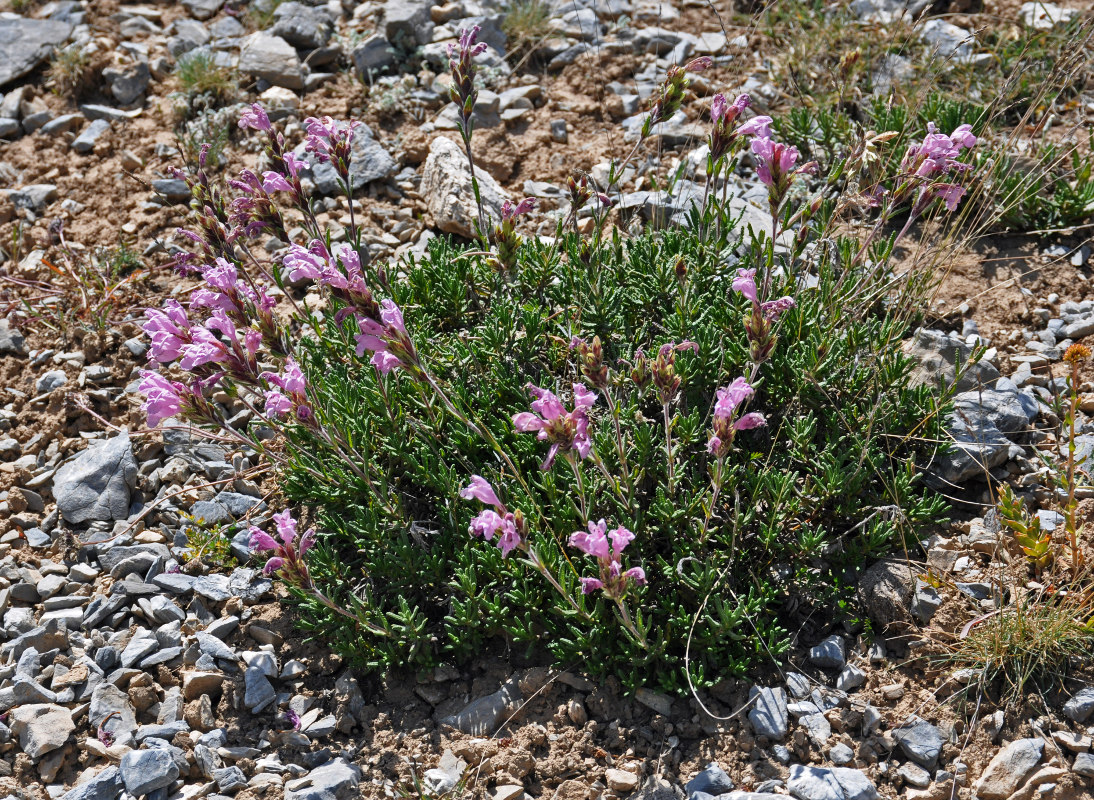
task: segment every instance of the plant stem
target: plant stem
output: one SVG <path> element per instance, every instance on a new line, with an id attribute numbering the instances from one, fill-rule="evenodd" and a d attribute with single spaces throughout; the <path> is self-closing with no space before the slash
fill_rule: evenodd
<path id="1" fill-rule="evenodd" d="M 671 423 L 668 403 L 663 403 L 663 414 L 665 433 L 665 444 L 667 464 L 667 483 L 668 493 L 670 497 L 674 496 L 674 463 L 671 436 Z"/>

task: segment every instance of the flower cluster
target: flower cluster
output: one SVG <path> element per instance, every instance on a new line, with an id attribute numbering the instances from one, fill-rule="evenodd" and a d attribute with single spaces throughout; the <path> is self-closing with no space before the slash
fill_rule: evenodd
<path id="1" fill-rule="evenodd" d="M 653 93 L 650 111 L 645 120 L 641 132 L 641 139 L 646 139 L 651 135 L 653 127 L 671 118 L 681 107 L 690 81 L 689 74 L 701 72 L 711 67 L 713 63 L 711 58 L 704 56 L 693 59 L 683 66 L 675 65 L 670 66 L 664 80 Z"/>
<path id="2" fill-rule="evenodd" d="M 492 541 L 497 536 L 496 544 L 504 557 L 517 548 L 526 549 L 527 536 L 526 527 L 523 516 L 520 511 L 510 512 L 500 500 L 490 483 L 478 475 L 473 475 L 470 484 L 460 491 L 460 497 L 466 500 L 475 500 L 492 507 L 483 510 L 473 518 L 469 526 L 469 533 L 482 538 L 487 541 Z"/>
<path id="3" fill-rule="evenodd" d="M 264 573 L 270 575 L 277 574 L 290 585 L 305 590 L 310 590 L 312 582 L 306 561 L 306 554 L 315 543 L 316 535 L 314 527 L 298 536 L 298 524 L 289 510 L 272 515 L 276 531 L 276 538 L 255 527 L 250 528 L 250 547 L 254 552 L 271 553 L 263 569 Z"/>
<path id="4" fill-rule="evenodd" d="M 355 130 L 361 123 L 352 120 L 347 122 L 336 121 L 327 115 L 319 118 L 310 117 L 305 120 L 307 135 L 305 141 L 305 150 L 313 154 L 319 162 L 331 164 L 346 188 L 350 189 L 350 166 L 352 155 L 352 145 Z"/>
<path id="5" fill-rule="evenodd" d="M 769 201 L 773 211 L 780 206 L 792 183 L 798 175 L 815 173 L 817 166 L 816 162 L 809 162 L 796 168 L 800 154 L 797 148 L 774 140 L 771 129 L 772 119 L 768 116 L 757 116 L 740 126 L 737 134 L 752 136 L 750 148 L 757 160 L 757 177 L 768 187 Z"/>
<path id="6" fill-rule="evenodd" d="M 662 404 L 667 405 L 674 399 L 680 388 L 682 381 L 675 368 L 676 352 L 686 350 L 691 350 L 698 353 L 698 343 L 686 341 L 681 343 L 666 343 L 661 346 L 655 359 L 648 363 L 649 374 L 653 384 L 658 390 Z M 641 382 L 636 377 L 636 383 Z"/>
<path id="7" fill-rule="evenodd" d="M 906 182 L 897 189 L 895 201 L 899 204 L 915 189 L 916 197 L 912 212 L 913 217 L 924 211 L 933 200 L 940 199 L 949 211 L 953 212 L 966 192 L 965 188 L 947 178 L 952 175 L 960 175 L 973 168 L 970 164 L 957 160 L 962 151 L 974 147 L 978 141 L 969 124 L 961 124 L 949 135 L 938 132 L 937 126 L 931 121 L 922 143 L 910 145 L 901 164 L 901 172 L 908 177 Z"/>
<path id="8" fill-rule="evenodd" d="M 755 363 L 760 364 L 769 359 L 777 341 L 777 337 L 774 332 L 774 325 L 783 312 L 795 306 L 795 300 L 787 295 L 767 302 L 762 300 L 755 279 L 756 269 L 740 269 L 731 287 L 752 302 L 751 313 L 745 317 L 744 324 L 750 347 L 750 356 Z"/>
<path id="9" fill-rule="evenodd" d="M 461 30 L 458 36 L 458 44 L 449 44 L 447 48 L 452 78 L 450 89 L 450 98 L 457 107 L 462 132 L 465 138 L 469 138 L 472 128 L 471 119 L 478 93 L 474 83 L 476 71 L 473 58 L 484 52 L 489 46 L 485 43 L 475 43 L 481 28 L 477 24 L 470 28 Z"/>
<path id="10" fill-rule="evenodd" d="M 754 394 L 755 390 L 744 377 L 738 377 L 726 387 L 719 388 L 716 393 L 716 400 L 713 412 L 712 432 L 708 442 L 708 451 L 718 459 L 724 458 L 729 452 L 735 435 L 738 431 L 752 429 L 766 425 L 766 420 L 761 413 L 751 412 L 738 417 L 738 411 Z"/>
<path id="11" fill-rule="evenodd" d="M 509 272 L 515 267 L 517 260 L 517 252 L 523 239 L 515 232 L 516 218 L 533 210 L 536 202 L 535 198 L 529 197 L 516 204 L 508 200 L 504 201 L 501 210 L 501 219 L 494 229 L 490 238 L 495 248 L 496 254 L 495 259 L 502 272 Z"/>
<path id="12" fill-rule="evenodd" d="M 569 537 L 569 544 L 584 553 L 597 559 L 599 566 L 599 577 L 584 577 L 580 578 L 583 594 L 588 594 L 599 589 L 613 599 L 618 600 L 622 598 L 631 584 L 642 587 L 646 582 L 646 576 L 642 567 L 633 567 L 624 571 L 621 564 L 621 553 L 635 537 L 632 532 L 621 526 L 611 531 L 606 531 L 606 523 L 603 518 L 596 522 L 588 522 L 588 532 L 581 531 L 575 532 Z"/>
<path id="13" fill-rule="evenodd" d="M 576 351 L 579 361 L 579 367 L 584 377 L 596 388 L 602 391 L 607 388 L 609 376 L 608 369 L 604 362 L 602 343 L 599 336 L 595 334 L 591 344 L 576 336 L 571 337 L 570 348 Z"/>
<path id="14" fill-rule="evenodd" d="M 748 94 L 741 94 L 731 104 L 723 94 L 716 94 L 711 106 L 711 115 L 712 127 L 708 139 L 709 152 L 707 166 L 707 178 L 711 177 L 715 174 L 718 162 L 730 152 L 739 135 L 737 128 L 737 119 L 752 103 Z"/>
<path id="15" fill-rule="evenodd" d="M 538 439 L 549 442 L 551 446 L 547 457 L 541 466 L 542 471 L 549 469 L 560 451 L 569 456 L 574 453 L 580 460 L 588 457 L 593 446 L 588 433 L 588 422 L 587 410 L 595 403 L 597 395 L 579 382 L 573 386 L 574 408 L 568 411 L 558 397 L 550 391 L 528 383 L 527 387 L 534 399 L 530 406 L 535 413 L 522 412 L 513 416 L 512 421 L 516 430 L 523 432 L 536 432 Z"/>

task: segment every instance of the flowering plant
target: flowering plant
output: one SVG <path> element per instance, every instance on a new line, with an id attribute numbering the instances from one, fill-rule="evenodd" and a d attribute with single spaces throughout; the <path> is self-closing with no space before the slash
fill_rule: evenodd
<path id="1" fill-rule="evenodd" d="M 194 196 L 194 252 L 176 263 L 205 281 L 185 303 L 171 301 L 146 313 L 152 369 L 141 378 L 150 425 L 177 416 L 266 455 L 280 471 L 287 500 L 311 510 L 317 524 L 303 533 L 289 510 L 273 516 L 274 533 L 252 528 L 250 547 L 311 612 L 304 618 L 368 664 L 428 663 L 473 652 L 493 635 L 546 648 L 563 660 L 595 652 L 599 664 L 633 681 L 655 668 L 668 689 L 744 671 L 762 649 L 773 655 L 786 645 L 779 606 L 788 581 L 819 599 L 842 571 L 907 526 L 935 516 L 939 503 L 919 490 L 911 465 L 922 450 L 939 416 L 928 391 L 909 387 L 910 366 L 897 345 L 908 319 L 873 302 L 892 280 L 855 247 L 811 248 L 839 223 L 833 208 L 808 193 L 825 190 L 793 145 L 777 141 L 771 118 L 753 116 L 745 95 L 712 103 L 708 190 L 749 150 L 757 179 L 768 190 L 771 229 L 741 233 L 722 199 L 709 191 L 691 225 L 629 237 L 606 233 L 614 204 L 584 176 L 573 177 L 550 245 L 521 239 L 515 224 L 535 203 L 509 204 L 474 251 L 440 240 L 396 271 L 369 263 L 355 220 L 339 245 L 323 231 L 303 190 L 304 156 L 333 164 L 344 192 L 352 194 L 354 124 L 309 118 L 304 143 L 293 150 L 257 105 L 240 122 L 263 139 L 268 169 L 243 174 L 223 192 L 201 168 L 187 178 Z M 889 183 L 891 203 L 912 202 L 918 215 L 930 212 L 923 193 L 946 198 L 939 185 L 963 172 L 956 158 L 972 134 L 958 129 L 943 143 L 933 130 Z M 471 164 L 475 34 L 472 29 L 452 47 L 453 91 Z M 672 71 L 651 103 L 650 129 L 681 107 L 689 74 L 710 66 L 704 58 Z M 853 528 L 857 513 L 895 497 L 905 514 Z M 300 306 L 296 283 L 322 294 L 321 311 Z M 591 234 L 577 218 L 592 213 Z M 480 233 L 490 229 L 480 207 Z"/>

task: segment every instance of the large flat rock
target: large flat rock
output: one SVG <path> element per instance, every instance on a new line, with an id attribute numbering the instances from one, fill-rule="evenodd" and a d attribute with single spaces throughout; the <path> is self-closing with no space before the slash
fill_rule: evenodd
<path id="1" fill-rule="evenodd" d="M 72 24 L 62 21 L 29 19 L 10 14 L 0 15 L 0 87 L 27 74 L 48 58 L 54 49 L 66 42 L 72 32 Z"/>

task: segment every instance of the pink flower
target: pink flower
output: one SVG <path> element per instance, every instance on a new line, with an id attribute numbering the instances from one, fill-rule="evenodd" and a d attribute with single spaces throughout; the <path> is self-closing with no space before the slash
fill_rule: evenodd
<path id="1" fill-rule="evenodd" d="M 287 509 L 282 512 L 273 515 L 276 529 L 282 541 L 287 545 L 291 544 L 296 537 L 297 525 L 296 521 L 292 516 L 290 511 Z"/>
<path id="2" fill-rule="evenodd" d="M 737 132 L 741 135 L 756 136 L 762 138 L 770 138 L 772 120 L 771 116 L 761 115 L 755 117 L 741 125 Z"/>
<path id="3" fill-rule="evenodd" d="M 784 311 L 794 307 L 796 303 L 794 299 L 788 296 L 784 296 L 775 300 L 764 302 L 761 306 L 761 311 L 765 319 L 772 322 L 778 319 Z"/>
<path id="4" fill-rule="evenodd" d="M 732 289 L 740 293 L 754 303 L 758 303 L 758 296 L 757 287 L 755 281 L 756 269 L 739 269 L 732 283 Z"/>
<path id="5" fill-rule="evenodd" d="M 588 522 L 588 532 L 574 532 L 570 537 L 569 544 L 588 555 L 602 559 L 611 558 L 611 548 L 606 533 L 606 523 L 603 518 L 596 522 Z"/>
<path id="6" fill-rule="evenodd" d="M 633 533 L 621 526 L 611 532 L 606 531 L 606 521 L 602 519 L 596 522 L 589 521 L 587 533 L 582 531 L 574 532 L 569 539 L 569 544 L 584 553 L 597 559 L 600 573 L 598 578 L 581 578 L 583 595 L 602 588 L 609 596 L 618 599 L 625 594 L 629 581 L 642 586 L 645 582 L 645 573 L 639 566 L 623 571 L 621 565 L 621 553 L 635 537 Z"/>
<path id="7" fill-rule="evenodd" d="M 267 192 L 283 191 L 290 192 L 294 189 L 283 175 L 274 171 L 267 171 L 263 173 L 262 187 Z"/>
<path id="8" fill-rule="evenodd" d="M 490 483 L 478 475 L 473 475 L 470 484 L 459 492 L 460 497 L 466 500 L 476 499 L 485 504 L 501 508 L 503 507 Z"/>
<path id="9" fill-rule="evenodd" d="M 302 159 L 299 158 L 291 151 L 284 154 L 284 162 L 289 173 L 292 178 L 297 178 L 301 171 L 308 168 L 308 163 Z"/>
<path id="10" fill-rule="evenodd" d="M 237 290 L 238 274 L 236 267 L 218 256 L 213 265 L 204 268 L 202 274 L 207 283 L 212 287 L 222 292 L 233 292 Z"/>
<path id="11" fill-rule="evenodd" d="M 270 389 L 265 392 L 265 414 L 270 417 L 279 418 L 291 413 L 293 409 L 293 405 L 292 401 L 277 389 Z"/>
<path id="12" fill-rule="evenodd" d="M 473 518 L 469 527 L 469 532 L 475 536 L 480 536 L 490 542 L 496 534 L 498 538 L 497 544 L 504 558 L 514 549 L 521 545 L 522 539 L 517 529 L 514 515 L 508 512 L 503 516 L 490 509 L 484 509 L 480 514 Z"/>
<path id="13" fill-rule="evenodd" d="M 947 209 L 952 212 L 956 209 L 960 201 L 966 193 L 965 188 L 955 184 L 936 184 L 933 189 L 935 196 L 942 199 Z"/>
<path id="14" fill-rule="evenodd" d="M 736 421 L 733 426 L 736 431 L 754 429 L 766 425 L 766 420 L 762 414 L 757 412 L 751 412 L 746 414 Z"/>
<path id="15" fill-rule="evenodd" d="M 549 469 L 558 452 L 576 452 L 582 460 L 590 454 L 592 445 L 588 432 L 588 419 L 586 411 L 595 403 L 597 395 L 579 383 L 573 385 L 574 399 L 574 409 L 568 412 L 554 393 L 529 384 L 527 388 L 536 399 L 530 404 L 535 413 L 524 412 L 514 415 L 512 419 L 515 428 L 522 432 L 536 432 L 538 440 L 550 442 L 551 446 L 547 458 L 540 467 L 544 470 Z"/>
<path id="16" fill-rule="evenodd" d="M 316 533 L 314 529 L 310 529 L 301 536 L 297 537 L 297 523 L 288 509 L 273 516 L 278 538 L 273 537 L 256 527 L 250 528 L 250 546 L 253 551 L 273 553 L 264 566 L 264 573 L 270 575 L 276 572 L 280 572 L 282 579 L 291 585 L 307 590 L 314 590 L 305 558 L 307 553 L 315 543 Z"/>
<path id="17" fill-rule="evenodd" d="M 971 148 L 978 143 L 978 139 L 972 132 L 972 126 L 966 123 L 961 125 L 951 134 L 950 138 L 959 149 L 967 148 Z"/>
<path id="18" fill-rule="evenodd" d="M 164 363 L 172 361 L 180 355 L 182 347 L 191 340 L 191 326 L 184 309 L 176 300 L 167 300 L 161 309 L 147 309 L 145 313 L 148 321 L 144 324 L 143 328 L 150 338 L 149 354 L 152 359 Z"/>
<path id="19" fill-rule="evenodd" d="M 246 129 L 248 128 L 264 132 L 269 132 L 272 128 L 268 115 L 260 104 L 254 102 L 249 110 L 242 115 L 238 124 L 241 129 Z"/>
<path id="20" fill-rule="evenodd" d="M 273 550 L 277 550 L 280 546 L 276 540 L 268 534 L 257 528 L 251 527 L 249 545 L 251 549 L 257 552 L 263 552 Z"/>
<path id="21" fill-rule="evenodd" d="M 744 377 L 738 377 L 726 387 L 719 388 L 716 393 L 717 398 L 714 410 L 714 417 L 726 419 L 732 417 L 740 405 L 754 395 L 754 389 Z"/>
<path id="22" fill-rule="evenodd" d="M 523 200 L 517 205 L 513 205 L 511 201 L 507 200 L 502 204 L 501 215 L 502 219 L 507 221 L 511 220 L 520 215 L 528 213 L 534 208 L 536 199 L 532 197 L 528 197 Z"/>
<path id="23" fill-rule="evenodd" d="M 168 380 L 158 373 L 150 371 L 141 371 L 142 380 L 138 387 L 140 392 L 147 396 L 142 408 L 148 416 L 148 423 L 150 427 L 157 427 L 162 420 L 176 416 L 181 411 L 183 385 Z"/>
<path id="24" fill-rule="evenodd" d="M 752 140 L 751 149 L 761 162 L 757 169 L 757 175 L 764 184 L 770 187 L 778 186 L 781 180 L 791 172 L 799 157 L 797 148 L 776 142 L 767 137 L 759 137 Z"/>
<path id="25" fill-rule="evenodd" d="M 713 65 L 713 59 L 708 56 L 702 56 L 693 59 L 684 66 L 685 72 L 696 73 L 701 72 L 712 67 Z"/>

